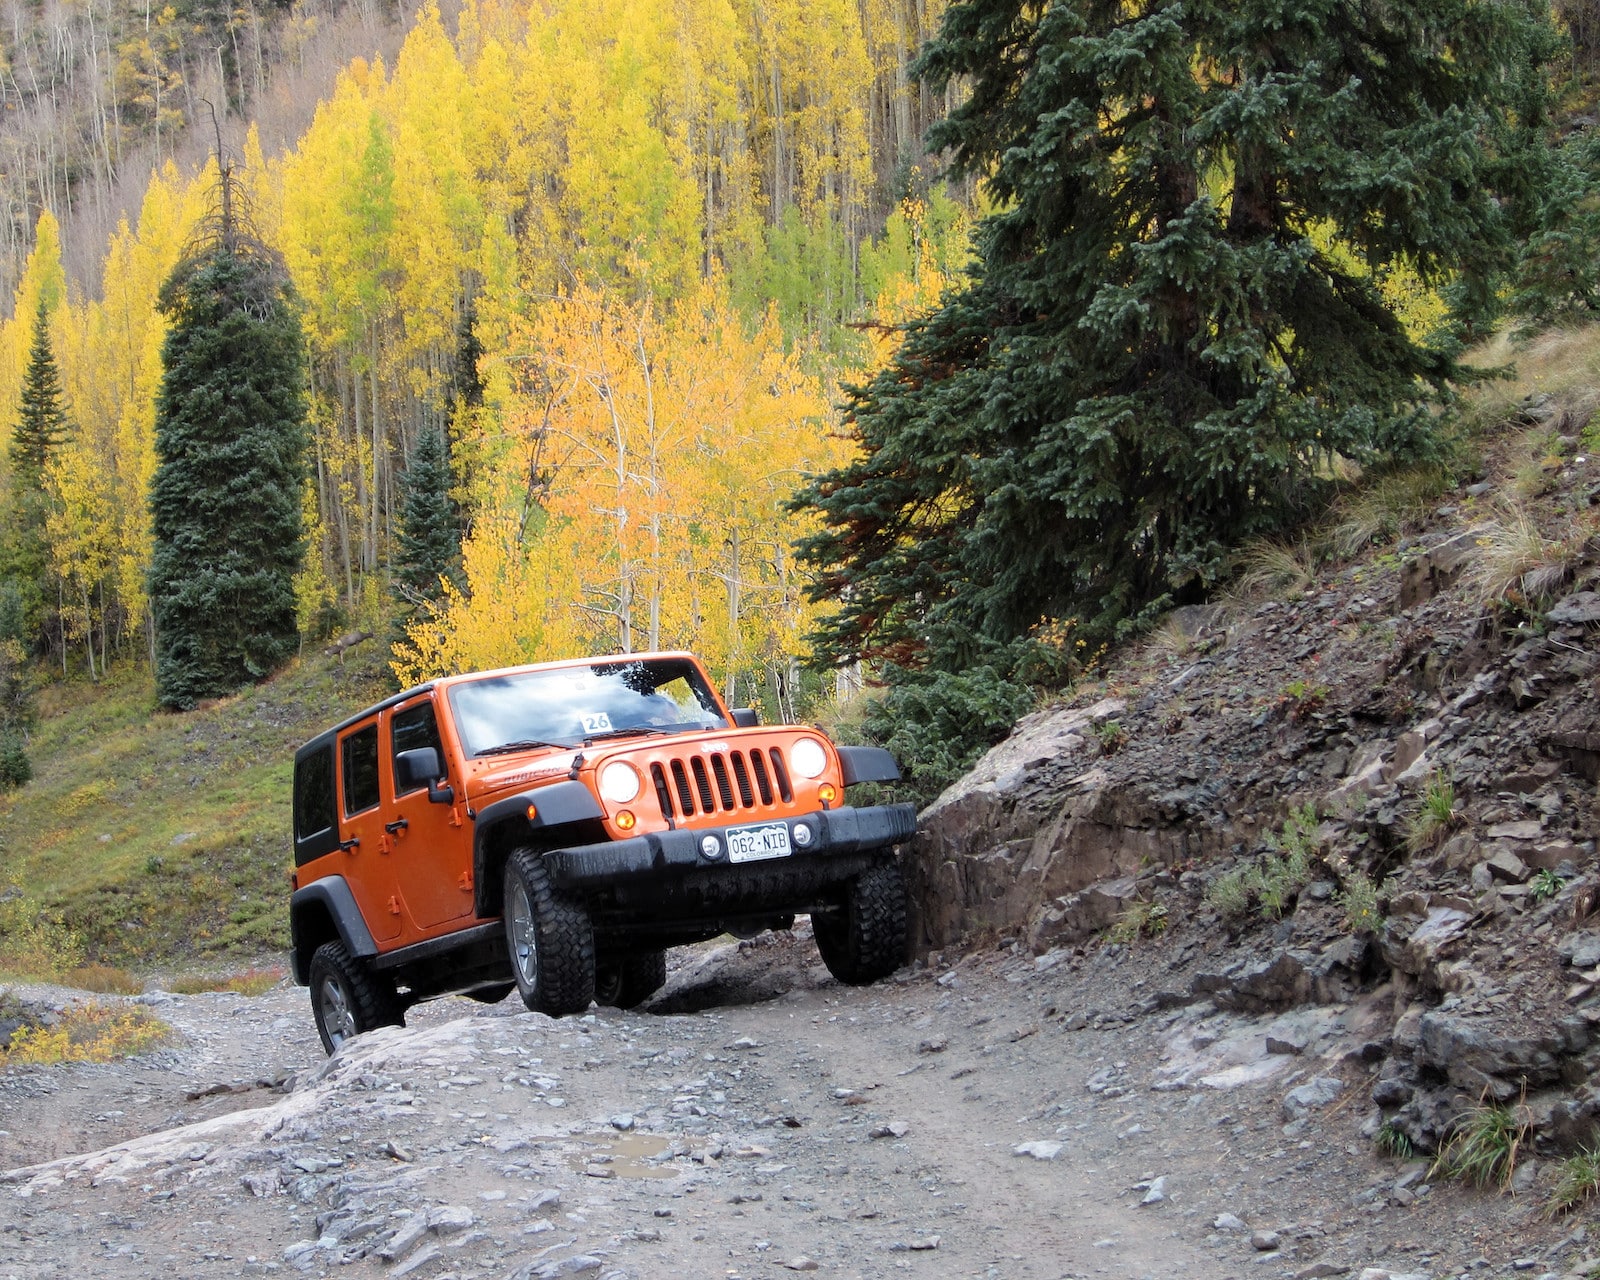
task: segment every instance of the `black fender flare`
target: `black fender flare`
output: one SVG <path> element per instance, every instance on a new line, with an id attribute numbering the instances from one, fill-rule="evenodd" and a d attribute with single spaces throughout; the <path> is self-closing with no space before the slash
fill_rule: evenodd
<path id="1" fill-rule="evenodd" d="M 476 915 L 483 919 L 500 913 L 491 905 L 497 900 L 499 887 L 489 864 L 491 834 L 506 821 L 523 823 L 532 833 L 604 818 L 604 812 L 596 798 L 583 783 L 570 779 L 529 790 L 497 801 L 474 814 L 473 883 Z M 533 817 L 527 813 L 532 806 Z"/>
<path id="2" fill-rule="evenodd" d="M 860 783 L 879 783 L 900 781 L 901 775 L 897 763 L 889 752 L 883 748 L 864 746 L 842 746 L 837 748 L 841 764 L 844 786 Z"/>
<path id="3" fill-rule="evenodd" d="M 318 946 L 329 939 L 326 928 L 313 927 L 311 922 L 325 915 L 350 955 L 363 958 L 376 956 L 378 949 L 346 879 L 340 875 L 325 876 L 300 888 L 292 894 L 290 903 L 291 961 L 295 983 L 308 985 L 310 960 Z"/>

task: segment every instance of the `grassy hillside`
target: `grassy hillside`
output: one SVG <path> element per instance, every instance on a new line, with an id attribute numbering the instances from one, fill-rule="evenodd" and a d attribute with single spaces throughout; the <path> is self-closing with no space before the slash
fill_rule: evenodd
<path id="1" fill-rule="evenodd" d="M 106 683 L 51 685 L 40 693 L 41 722 L 28 748 L 36 777 L 25 788 L 0 795 L 0 878 L 63 919 L 83 939 L 91 960 L 127 966 L 166 964 L 224 954 L 251 956 L 287 945 L 290 789 L 293 751 L 307 738 L 382 694 L 382 648 L 369 642 L 339 662 L 312 651 L 267 683 L 188 714 L 158 714 L 148 673 L 119 671 Z"/>

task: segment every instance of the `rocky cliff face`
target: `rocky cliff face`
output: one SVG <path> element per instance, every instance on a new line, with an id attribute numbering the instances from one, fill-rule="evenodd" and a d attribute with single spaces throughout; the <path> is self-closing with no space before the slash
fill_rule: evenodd
<path id="1" fill-rule="evenodd" d="M 1462 1107 L 1485 1097 L 1506 1102 L 1530 1090 L 1541 1130 L 1565 1142 L 1590 1139 L 1600 1100 L 1584 1083 L 1600 1065 L 1600 919 L 1585 924 L 1600 902 L 1596 790 L 1600 761 L 1600 560 L 1596 536 L 1600 473 L 1548 402 L 1525 407 L 1526 421 L 1550 420 L 1543 494 L 1511 509 L 1483 482 L 1446 498 L 1411 536 L 1334 569 L 1308 574 L 1279 598 L 1178 610 L 1155 639 L 1118 659 L 1079 697 L 1031 716 L 926 810 L 909 861 L 918 944 L 924 952 L 991 935 L 1023 939 L 1034 952 L 1125 945 L 1153 907 L 1159 936 L 1132 943 L 1149 955 L 1156 1005 L 1204 1001 L 1263 1008 L 1341 1000 L 1388 985 L 1394 1026 L 1368 1049 L 1380 1114 L 1431 1147 Z M 1313 806 L 1309 870 L 1282 900 L 1229 911 L 1216 883 L 1267 858 L 1286 815 Z M 1235 943 L 1237 961 L 1219 973 L 1185 964 L 1182 949 L 1198 935 L 1221 930 Z M 1376 911 L 1353 921 L 1350 888 L 1365 875 L 1376 888 Z"/>

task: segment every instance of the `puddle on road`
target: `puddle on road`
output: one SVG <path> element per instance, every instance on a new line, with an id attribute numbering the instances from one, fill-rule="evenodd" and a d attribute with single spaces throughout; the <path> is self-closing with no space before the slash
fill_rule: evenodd
<path id="1" fill-rule="evenodd" d="M 571 1141 L 585 1144 L 585 1149 L 568 1155 L 568 1163 L 579 1173 L 594 1165 L 608 1169 L 616 1178 L 655 1179 L 670 1179 L 679 1176 L 679 1170 L 647 1163 L 665 1153 L 672 1144 L 670 1139 L 655 1135 L 632 1133 L 594 1133 L 572 1135 Z"/>

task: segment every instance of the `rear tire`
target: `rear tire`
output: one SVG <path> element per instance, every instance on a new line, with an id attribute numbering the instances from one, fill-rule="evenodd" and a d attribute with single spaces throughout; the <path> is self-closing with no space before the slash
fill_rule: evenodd
<path id="1" fill-rule="evenodd" d="M 537 853 L 529 848 L 514 849 L 506 864 L 504 886 L 504 920 L 513 973 L 519 994 L 528 1009 L 555 1017 L 584 1012 L 593 1000 L 595 985 L 595 952 L 591 922 L 583 906 L 555 890 Z"/>
<path id="2" fill-rule="evenodd" d="M 846 985 L 866 985 L 890 975 L 904 963 L 907 939 L 907 893 L 899 863 L 887 859 L 866 869 L 847 883 L 839 906 L 832 910 L 812 915 L 813 930 L 821 957 L 832 976 Z"/>
<path id="3" fill-rule="evenodd" d="M 624 1009 L 634 1009 L 662 988 L 666 981 L 666 956 L 663 950 L 628 955 L 597 964 L 595 999 L 598 1004 Z"/>
<path id="4" fill-rule="evenodd" d="M 341 942 L 331 941 L 320 946 L 313 955 L 309 970 L 309 986 L 315 1022 L 326 1051 L 331 1055 L 342 1045 L 358 1035 L 381 1026 L 404 1026 L 404 1012 L 392 983 L 376 975 L 361 961 L 351 956 Z"/>

